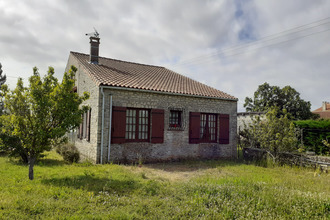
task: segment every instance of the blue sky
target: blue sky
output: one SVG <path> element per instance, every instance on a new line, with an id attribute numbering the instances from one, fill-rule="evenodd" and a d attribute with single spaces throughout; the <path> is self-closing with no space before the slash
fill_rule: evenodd
<path id="1" fill-rule="evenodd" d="M 7 76 L 9 85 L 13 88 L 19 76 L 27 79 L 32 73 L 32 67 L 37 66 L 41 73 L 46 73 L 48 65 L 54 67 L 58 78 L 62 77 L 70 50 L 89 54 L 89 39 L 84 34 L 92 32 L 94 26 L 101 36 L 100 55 L 111 58 L 163 66 L 235 96 L 239 98 L 238 111 L 244 111 L 243 105 L 245 97 L 251 97 L 259 85 L 265 82 L 282 87 L 288 85 L 300 92 L 302 98 L 312 103 L 312 110 L 318 108 L 323 101 L 330 101 L 330 43 L 330 1 L 322 0 L 266 0 L 205 0 L 155 1 L 138 0 L 134 1 L 122 0 L 79 1 L 69 0 L 0 0 L 0 61 Z"/>

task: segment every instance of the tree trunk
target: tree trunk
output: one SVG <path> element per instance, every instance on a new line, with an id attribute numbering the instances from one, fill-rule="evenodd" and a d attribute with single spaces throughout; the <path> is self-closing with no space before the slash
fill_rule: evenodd
<path id="1" fill-rule="evenodd" d="M 19 153 L 21 157 L 22 161 L 24 164 L 28 164 L 29 162 L 28 156 L 27 156 L 25 152 L 23 152 L 23 151 Z"/>
<path id="2" fill-rule="evenodd" d="M 36 157 L 34 156 L 29 156 L 29 179 L 32 180 L 34 179 L 34 173 L 33 169 L 35 161 L 36 161 Z"/>

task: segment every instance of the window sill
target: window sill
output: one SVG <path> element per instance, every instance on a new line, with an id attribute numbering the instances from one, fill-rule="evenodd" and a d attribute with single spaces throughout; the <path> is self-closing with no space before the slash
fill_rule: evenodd
<path id="1" fill-rule="evenodd" d="M 128 143 L 135 143 L 133 142 L 138 143 L 145 142 L 143 143 L 147 142 L 151 142 L 148 140 L 139 140 L 133 139 L 135 140 L 129 139 L 125 139 L 125 142 Z"/>
<path id="2" fill-rule="evenodd" d="M 199 141 L 199 143 L 204 144 L 217 143 L 216 141 Z"/>
<path id="3" fill-rule="evenodd" d="M 168 130 L 171 131 L 182 131 L 185 129 L 181 127 L 168 127 Z"/>

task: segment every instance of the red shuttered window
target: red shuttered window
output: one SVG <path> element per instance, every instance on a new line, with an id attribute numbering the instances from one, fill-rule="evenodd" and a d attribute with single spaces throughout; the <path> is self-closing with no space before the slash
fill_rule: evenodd
<path id="1" fill-rule="evenodd" d="M 163 143 L 164 139 L 164 110 L 158 109 L 152 109 L 151 111 L 148 109 L 140 109 L 132 108 L 118 107 L 114 106 L 113 109 L 112 137 L 112 143 L 138 142 L 147 142 L 151 141 L 153 143 Z"/>
<path id="2" fill-rule="evenodd" d="M 126 141 L 148 141 L 149 139 L 150 127 L 150 111 L 145 109 L 127 109 L 126 112 L 126 128 L 125 137 Z"/>
<path id="3" fill-rule="evenodd" d="M 189 117 L 189 143 L 193 144 L 196 143 L 212 143 L 229 144 L 229 114 L 216 114 L 206 113 L 190 112 Z"/>
<path id="4" fill-rule="evenodd" d="M 208 114 L 202 113 L 200 119 L 200 142 L 216 142 L 217 140 L 217 115 L 215 114 Z"/>

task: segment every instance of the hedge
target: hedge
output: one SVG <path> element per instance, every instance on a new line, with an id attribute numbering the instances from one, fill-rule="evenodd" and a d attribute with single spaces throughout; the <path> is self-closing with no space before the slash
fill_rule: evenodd
<path id="1" fill-rule="evenodd" d="M 305 120 L 301 121 L 295 121 L 295 126 L 303 130 L 303 143 L 305 147 L 305 150 L 312 151 L 313 151 L 317 154 L 322 155 L 327 155 L 330 153 L 330 149 L 322 143 L 323 140 L 327 140 L 330 141 L 330 120 Z"/>

